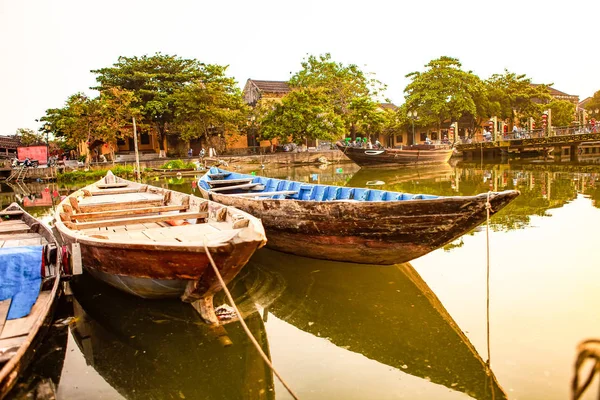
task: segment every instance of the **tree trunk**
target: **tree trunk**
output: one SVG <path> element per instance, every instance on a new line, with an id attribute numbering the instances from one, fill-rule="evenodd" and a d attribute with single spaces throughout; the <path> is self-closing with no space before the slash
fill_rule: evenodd
<path id="1" fill-rule="evenodd" d="M 156 129 L 158 134 L 157 139 L 158 139 L 159 151 L 159 158 L 163 158 L 166 157 L 165 140 L 166 134 L 165 129 L 165 125 L 162 123 L 156 123 Z"/>

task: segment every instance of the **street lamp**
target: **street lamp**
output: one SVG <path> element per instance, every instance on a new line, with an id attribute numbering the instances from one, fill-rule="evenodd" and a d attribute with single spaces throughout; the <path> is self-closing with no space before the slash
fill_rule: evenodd
<path id="1" fill-rule="evenodd" d="M 412 123 L 412 144 L 415 144 L 415 139 L 414 122 L 417 117 L 417 112 L 416 110 L 412 111 L 409 110 L 407 116 L 411 119 Z"/>

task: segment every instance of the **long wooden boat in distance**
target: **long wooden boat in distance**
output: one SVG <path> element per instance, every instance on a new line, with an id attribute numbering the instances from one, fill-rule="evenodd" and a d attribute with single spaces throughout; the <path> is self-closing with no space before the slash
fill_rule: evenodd
<path id="1" fill-rule="evenodd" d="M 221 288 L 204 248 L 209 250 L 226 284 L 233 279 L 255 251 L 264 245 L 266 240 L 263 226 L 258 219 L 240 210 L 187 194 L 117 178 L 110 171 L 105 178 L 71 194 L 60 203 L 56 211 L 56 227 L 66 244 L 80 244 L 82 264 L 91 275 L 129 293 L 145 298 L 181 297 L 184 302 L 192 303 L 207 323 L 220 324 L 213 307 L 213 297 Z"/>
<path id="2" fill-rule="evenodd" d="M 203 197 L 241 209 L 261 219 L 267 233 L 268 247 L 284 252 L 307 257 L 357 263 L 389 265 L 409 261 L 428 253 L 454 240 L 485 221 L 488 196 L 492 214 L 498 211 L 520 194 L 514 190 L 471 196 L 442 196 L 402 193 L 371 189 L 333 186 L 313 184 L 241 174 L 212 167 L 198 182 Z"/>
<path id="3" fill-rule="evenodd" d="M 0 212 L 0 399 L 4 398 L 14 386 L 20 376 L 34 357 L 36 346 L 41 342 L 51 323 L 57 298 L 60 293 L 60 285 L 61 271 L 58 244 L 49 227 L 29 214 L 17 204 L 13 203 Z"/>
<path id="4" fill-rule="evenodd" d="M 351 160 L 362 167 L 385 166 L 398 166 L 431 164 L 442 163 L 447 163 L 451 157 L 454 151 L 450 146 L 444 145 L 435 145 L 421 144 L 404 146 L 400 149 L 391 148 L 371 149 L 349 146 L 343 144 L 339 142 L 335 145 Z"/>

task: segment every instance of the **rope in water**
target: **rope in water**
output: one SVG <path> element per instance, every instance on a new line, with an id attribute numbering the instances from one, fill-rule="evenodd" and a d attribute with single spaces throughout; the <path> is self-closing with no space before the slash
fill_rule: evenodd
<path id="1" fill-rule="evenodd" d="M 487 200 L 485 205 L 486 211 L 486 254 L 487 264 L 486 287 L 486 313 L 487 335 L 487 359 L 486 363 L 487 373 L 490 378 L 491 374 L 490 366 L 491 362 L 490 341 L 490 255 L 489 236 L 490 214 L 493 210 L 491 206 L 490 199 L 491 190 L 487 192 Z M 491 391 L 492 399 L 496 399 L 496 394 L 492 385 Z"/>
<path id="2" fill-rule="evenodd" d="M 204 248 L 213 269 L 218 279 L 240 322 L 245 332 L 263 359 L 289 393 L 295 400 L 300 400 L 288 385 L 274 367 L 269 359 L 262 349 L 260 345 L 254 337 L 247 326 L 241 314 L 234 301 L 232 296 L 225 283 L 215 263 L 205 241 L 204 244 Z"/>
<path id="3" fill-rule="evenodd" d="M 571 398 L 574 400 L 580 399 L 591 383 L 596 375 L 600 373 L 600 340 L 596 339 L 590 339 L 580 343 L 578 347 L 578 354 L 575 366 L 575 372 L 572 384 L 572 394 Z M 585 381 L 580 386 L 579 379 L 580 370 L 584 363 L 587 359 L 592 360 L 593 364 Z M 600 398 L 600 389 L 597 397 Z"/>
<path id="4" fill-rule="evenodd" d="M 487 363 L 489 367 L 490 361 L 490 295 L 490 255 L 489 234 L 490 216 L 490 212 L 493 211 L 491 206 L 490 199 L 490 191 L 488 191 L 487 196 L 487 201 L 485 205 L 486 211 L 486 253 L 487 265 L 486 288 L 486 309 L 487 337 Z"/>

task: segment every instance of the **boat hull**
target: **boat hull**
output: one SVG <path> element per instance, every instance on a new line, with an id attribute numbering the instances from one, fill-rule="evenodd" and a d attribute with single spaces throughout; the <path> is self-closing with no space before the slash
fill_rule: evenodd
<path id="1" fill-rule="evenodd" d="M 94 276 L 127 293 L 144 298 L 164 298 L 180 296 L 183 301 L 192 304 L 208 324 L 219 324 L 212 302 L 214 294 L 223 288 L 209 258 L 209 253 L 225 285 L 234 278 L 256 250 L 265 244 L 265 231 L 259 220 L 238 210 L 191 195 L 109 176 L 74 193 L 63 200 L 56 210 L 56 227 L 66 245 L 71 249 L 75 243 L 79 244 L 82 266 Z"/>
<path id="2" fill-rule="evenodd" d="M 222 289 L 206 255 L 204 248 L 170 248 L 163 246 L 158 248 L 142 245 L 122 245 L 110 243 L 93 243 L 78 239 L 81 246 L 82 264 L 93 276 L 125 292 L 144 298 L 167 298 L 181 296 L 188 281 L 200 282 L 206 289 L 206 294 L 213 294 Z M 257 247 L 257 243 L 228 244 L 217 248 L 211 248 L 211 254 L 225 282 L 231 281 L 247 262 Z M 65 242 L 71 244 L 76 241 L 72 236 L 62 235 Z"/>
<path id="3" fill-rule="evenodd" d="M 54 281 L 45 302 L 41 304 L 37 319 L 29 331 L 23 342 L 19 345 L 19 349 L 15 355 L 9 360 L 4 365 L 0 364 L 0 399 L 3 399 L 12 389 L 34 358 L 38 347 L 41 343 L 49 329 L 52 322 L 58 299 L 62 293 L 61 278 L 62 274 L 60 262 L 60 252 L 57 251 L 55 257 L 50 261 L 54 268 L 53 275 Z M 31 227 L 30 229 L 58 248 L 58 244 L 50 229 L 45 225 L 26 212 L 18 205 L 14 203 L 1 212 L 12 211 L 22 211 L 23 214 L 21 220 Z M 33 308 L 30 315 L 34 313 Z"/>
<path id="4" fill-rule="evenodd" d="M 387 202 L 367 201 L 302 201 L 290 199 L 281 200 L 273 199 L 259 200 L 225 195 L 200 189 L 203 194 L 218 202 L 241 209 L 261 219 L 268 238 L 267 247 L 284 252 L 313 258 L 358 263 L 386 265 L 406 262 L 428 253 L 448 243 L 474 228 L 486 220 L 486 210 L 487 194 L 465 197 L 448 197 L 430 200 L 393 201 Z M 490 204 L 495 213 L 519 195 L 516 190 L 490 194 Z"/>
<path id="5" fill-rule="evenodd" d="M 350 147 L 346 147 L 339 144 L 336 146 L 351 160 L 362 167 L 390 166 L 407 165 L 417 165 L 447 163 L 453 154 L 453 149 L 449 148 L 438 148 L 408 149 L 367 149 Z"/>

